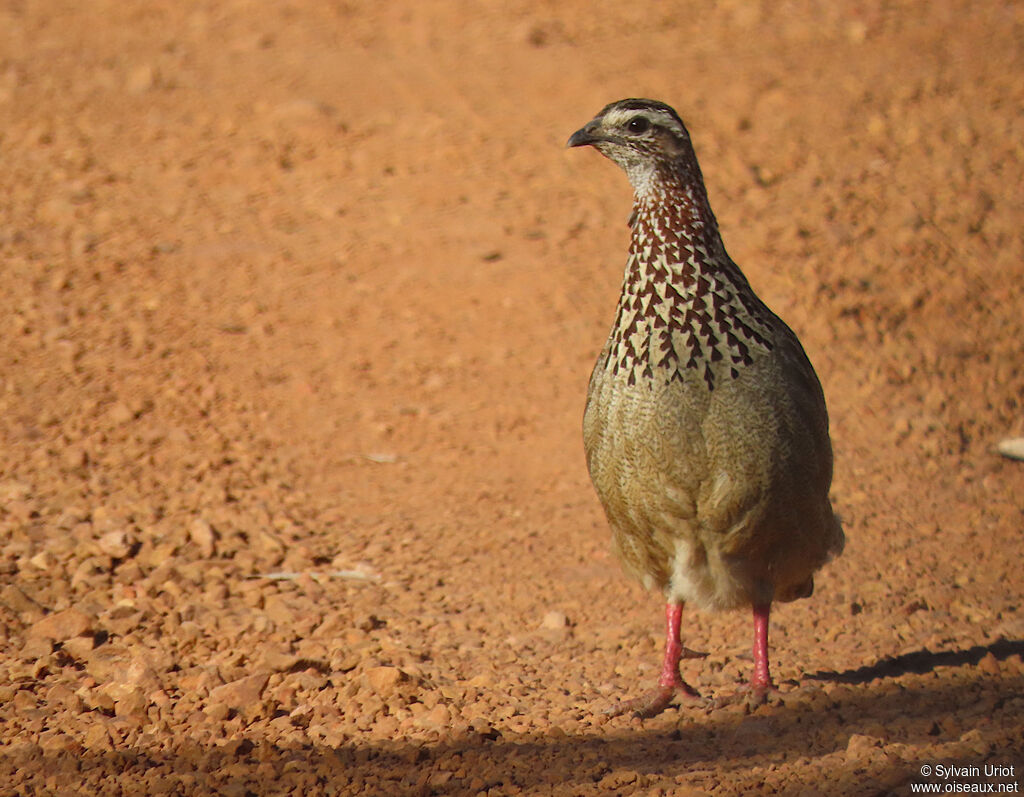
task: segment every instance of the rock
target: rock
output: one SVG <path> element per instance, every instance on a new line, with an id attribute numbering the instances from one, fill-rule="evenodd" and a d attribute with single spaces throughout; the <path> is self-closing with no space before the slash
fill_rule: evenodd
<path id="1" fill-rule="evenodd" d="M 978 661 L 977 666 L 980 671 L 988 675 L 998 676 L 1001 675 L 1001 670 L 1000 663 L 991 651 Z"/>
<path id="2" fill-rule="evenodd" d="M 93 626 L 93 618 L 78 609 L 71 608 L 45 616 L 34 623 L 28 630 L 28 636 L 36 638 L 48 639 L 58 642 L 62 642 L 87 633 Z"/>
<path id="3" fill-rule="evenodd" d="M 451 713 L 448 707 L 444 704 L 440 703 L 417 719 L 417 725 L 427 729 L 436 730 L 440 730 L 449 726 L 452 721 Z"/>
<path id="4" fill-rule="evenodd" d="M 18 614 L 24 622 L 34 623 L 44 616 L 44 608 L 13 584 L 7 584 L 0 592 L 0 602 Z"/>
<path id="5" fill-rule="evenodd" d="M 270 595 L 265 599 L 264 608 L 264 614 L 272 621 L 276 624 L 282 627 L 288 627 L 293 626 L 296 620 L 296 615 L 289 603 L 282 595 Z"/>
<path id="6" fill-rule="evenodd" d="M 62 645 L 62 650 L 70 656 L 79 660 L 84 660 L 93 651 L 95 644 L 93 637 L 87 635 L 72 638 L 64 641 Z"/>
<path id="7" fill-rule="evenodd" d="M 992 744 L 986 740 L 980 729 L 974 728 L 964 733 L 959 737 L 959 741 L 969 749 L 973 753 L 979 756 L 986 756 L 992 751 Z"/>
<path id="8" fill-rule="evenodd" d="M 232 709 L 238 710 L 250 704 L 258 701 L 269 680 L 269 673 L 258 673 L 218 686 L 211 690 L 209 700 L 211 706 L 217 703 L 222 703 Z"/>
<path id="9" fill-rule="evenodd" d="M 125 424 L 134 419 L 134 414 L 130 408 L 122 402 L 117 402 L 110 407 L 107 417 L 114 426 L 120 426 Z"/>
<path id="10" fill-rule="evenodd" d="M 103 553 L 115 559 L 122 559 L 127 557 L 131 550 L 132 545 L 126 532 L 122 530 L 116 530 L 107 533 L 100 537 L 97 543 L 98 546 Z"/>
<path id="11" fill-rule="evenodd" d="M 1024 460 L 1024 437 L 1008 438 L 999 442 L 997 446 L 997 451 L 1005 457 L 1017 460 Z"/>
<path id="12" fill-rule="evenodd" d="M 189 537 L 198 547 L 202 555 L 207 558 L 212 557 L 215 551 L 215 535 L 214 531 L 208 522 L 201 518 L 196 518 L 189 527 Z"/>
<path id="13" fill-rule="evenodd" d="M 262 666 L 273 672 L 287 672 L 305 657 L 294 652 L 282 650 L 278 648 L 267 648 L 262 653 L 259 659 Z"/>
<path id="14" fill-rule="evenodd" d="M 14 480 L 0 481 L 0 502 L 7 503 L 14 501 L 21 501 L 27 498 L 31 493 L 31 488 L 28 484 Z"/>
<path id="15" fill-rule="evenodd" d="M 390 666 L 379 666 L 367 670 L 365 676 L 367 683 L 374 692 L 382 697 L 389 697 L 397 691 L 398 686 L 404 679 L 404 674 L 399 668 Z"/>
<path id="16" fill-rule="evenodd" d="M 102 721 L 89 727 L 85 734 L 83 741 L 83 745 L 88 749 L 94 751 L 107 751 L 112 749 L 112 744 L 110 734 Z"/>
<path id="17" fill-rule="evenodd" d="M 51 552 L 47 550 L 43 550 L 28 559 L 28 564 L 39 570 L 46 572 L 52 571 L 57 565 L 57 561 Z"/>
<path id="18" fill-rule="evenodd" d="M 567 617 L 563 612 L 555 611 L 549 611 L 544 616 L 541 624 L 542 628 L 552 630 L 557 630 L 565 628 L 569 625 L 569 621 Z"/>
<path id="19" fill-rule="evenodd" d="M 84 709 L 84 705 L 80 696 L 75 693 L 70 686 L 64 683 L 58 683 L 46 692 L 46 703 L 51 706 L 62 705 L 69 709 L 73 713 L 78 713 Z"/>
<path id="20" fill-rule="evenodd" d="M 227 703 L 220 701 L 209 703 L 203 710 L 204 715 L 217 722 L 221 722 L 227 719 L 230 715 L 232 708 Z"/>
<path id="21" fill-rule="evenodd" d="M 846 757 L 848 761 L 858 761 L 870 757 L 877 750 L 881 747 L 881 741 L 873 737 L 860 734 L 852 734 L 849 738 L 846 750 Z"/>
<path id="22" fill-rule="evenodd" d="M 157 79 L 157 73 L 155 68 L 150 64 L 140 64 L 132 69 L 126 77 L 125 84 L 125 88 L 129 93 L 138 94 L 144 93 L 150 90 L 155 86 Z"/>
<path id="23" fill-rule="evenodd" d="M 148 701 L 142 689 L 136 686 L 125 684 L 108 684 L 101 690 L 114 701 L 114 715 L 136 721 L 148 719 L 147 715 Z"/>
<path id="24" fill-rule="evenodd" d="M 114 707 L 114 700 L 107 692 L 97 689 L 91 689 L 87 687 L 83 687 L 75 691 L 83 702 L 84 706 L 90 710 L 96 710 L 102 712 L 112 712 Z"/>
<path id="25" fill-rule="evenodd" d="M 22 645 L 19 651 L 19 658 L 25 661 L 37 660 L 49 655 L 53 650 L 53 641 L 47 637 L 33 637 L 29 636 Z"/>
<path id="26" fill-rule="evenodd" d="M 21 713 L 32 710 L 37 709 L 37 701 L 35 695 L 30 691 L 26 689 L 21 689 L 15 693 L 12 700 L 12 704 L 15 710 Z"/>
<path id="27" fill-rule="evenodd" d="M 148 693 L 161 688 L 160 679 L 145 658 L 138 653 L 116 645 L 104 645 L 93 651 L 85 661 L 87 672 L 100 684 L 113 683 L 137 686 Z"/>

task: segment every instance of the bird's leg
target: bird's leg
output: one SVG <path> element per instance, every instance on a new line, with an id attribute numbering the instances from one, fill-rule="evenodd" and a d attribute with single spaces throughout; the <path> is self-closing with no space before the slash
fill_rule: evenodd
<path id="1" fill-rule="evenodd" d="M 744 703 L 751 707 L 759 706 L 768 702 L 778 692 L 771 678 L 768 655 L 768 629 L 770 610 L 770 604 L 761 604 L 753 606 L 754 633 L 753 650 L 754 670 L 749 684 L 740 687 L 734 695 L 717 698 L 713 701 L 713 707 L 718 708 L 733 704 Z"/>
<path id="2" fill-rule="evenodd" d="M 755 605 L 753 609 L 754 629 L 753 651 L 754 669 L 751 681 L 751 687 L 754 692 L 766 692 L 774 689 L 770 673 L 768 655 L 768 629 L 770 609 L 770 604 Z"/>
<path id="3" fill-rule="evenodd" d="M 753 610 L 754 629 L 753 650 L 754 667 L 748 690 L 744 690 L 746 694 L 745 702 L 752 707 L 762 705 L 777 697 L 778 691 L 771 678 L 768 655 L 768 630 L 770 610 L 770 603 L 754 605 Z"/>
<path id="4" fill-rule="evenodd" d="M 650 718 L 660 713 L 671 704 L 673 698 L 679 695 L 684 701 L 701 701 L 700 695 L 683 680 L 679 672 L 679 664 L 682 658 L 701 658 L 708 654 L 695 652 L 683 646 L 680 636 L 682 609 L 682 601 L 669 601 L 666 606 L 666 640 L 663 664 L 657 688 L 637 698 L 620 702 L 606 712 L 612 716 L 633 712 L 637 717 Z"/>

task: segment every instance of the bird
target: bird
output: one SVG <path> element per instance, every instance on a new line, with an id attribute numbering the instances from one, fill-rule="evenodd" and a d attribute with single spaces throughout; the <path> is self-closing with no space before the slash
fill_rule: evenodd
<path id="1" fill-rule="evenodd" d="M 589 378 L 582 435 L 589 473 L 612 532 L 612 546 L 627 573 L 665 596 L 666 640 L 658 687 L 636 698 L 621 700 L 606 713 L 654 717 L 675 702 L 719 706 L 738 700 L 761 705 L 778 692 L 770 673 L 768 650 L 769 615 L 773 604 L 811 596 L 816 571 L 842 551 L 846 539 L 829 497 L 833 473 L 833 455 L 823 388 L 797 336 L 757 295 L 725 249 L 688 130 L 674 108 L 657 100 L 630 98 L 611 103 L 569 138 L 567 147 L 591 146 L 625 170 L 634 192 L 628 256 L 612 328 Z M 709 701 L 682 679 L 680 660 L 707 655 L 685 647 L 680 637 L 684 605 L 704 610 L 752 609 L 754 629 L 752 677 L 730 697 Z"/>

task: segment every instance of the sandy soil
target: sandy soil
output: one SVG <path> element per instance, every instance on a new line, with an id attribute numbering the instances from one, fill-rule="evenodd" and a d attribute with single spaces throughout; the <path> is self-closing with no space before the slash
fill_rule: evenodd
<path id="1" fill-rule="evenodd" d="M 912 784 L 971 781 L 921 766 L 1016 766 L 973 780 L 1019 785 L 1024 764 L 1023 465 L 993 452 L 1000 438 L 1024 433 L 1023 6 L 1008 2 L 666 3 L 468 2 L 16 2 L 0 6 L 0 795 L 527 794 L 910 794 Z M 661 656 L 661 602 L 621 576 L 583 461 L 579 427 L 588 372 L 607 331 L 624 264 L 630 196 L 624 175 L 591 151 L 565 151 L 564 140 L 608 101 L 638 94 L 673 103 L 690 125 L 727 245 L 758 291 L 798 331 L 826 387 L 836 454 L 835 500 L 850 539 L 844 556 L 821 573 L 814 597 L 776 611 L 772 653 L 783 701 L 752 712 L 671 710 L 652 720 L 603 719 L 601 709 L 652 684 Z M 684 664 L 685 677 L 708 694 L 728 692 L 749 673 L 749 617 L 687 613 L 686 642 L 711 656 Z"/>

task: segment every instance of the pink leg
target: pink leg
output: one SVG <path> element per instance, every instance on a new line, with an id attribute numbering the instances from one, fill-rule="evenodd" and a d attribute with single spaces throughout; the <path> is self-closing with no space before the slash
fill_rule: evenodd
<path id="1" fill-rule="evenodd" d="M 740 703 L 753 707 L 769 702 L 777 691 L 771 679 L 768 654 L 768 631 L 770 604 L 753 606 L 754 633 L 753 648 L 754 669 L 749 684 L 742 685 L 734 694 L 714 699 L 713 706 L 717 708 Z"/>
<path id="2" fill-rule="evenodd" d="M 768 655 L 768 629 L 770 609 L 770 604 L 755 605 L 753 609 L 754 625 L 753 657 L 754 661 L 754 669 L 751 681 L 751 686 L 754 691 L 775 689 L 770 674 Z"/>
<path id="3" fill-rule="evenodd" d="M 615 716 L 631 712 L 642 718 L 653 717 L 669 706 L 676 695 L 680 695 L 686 701 L 700 701 L 700 695 L 682 679 L 679 670 L 680 660 L 684 658 L 699 658 L 708 654 L 691 651 L 683 646 L 680 635 L 682 610 L 683 606 L 682 602 L 669 602 L 666 606 L 666 638 L 664 660 L 658 683 L 658 688 L 635 699 L 622 701 L 605 713 Z"/>

